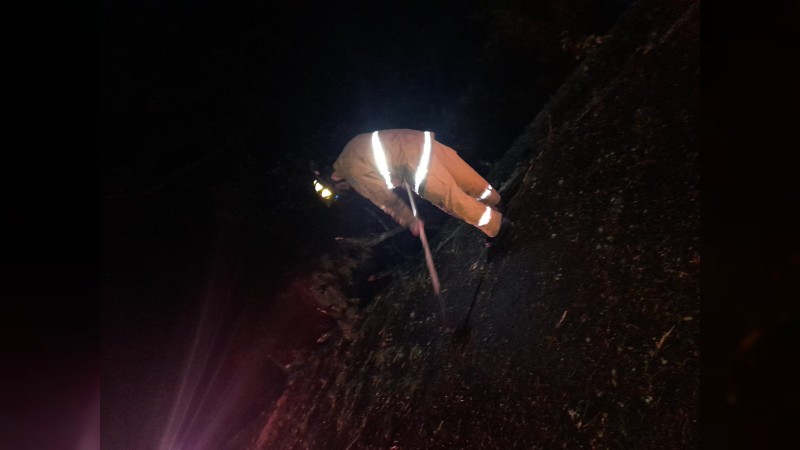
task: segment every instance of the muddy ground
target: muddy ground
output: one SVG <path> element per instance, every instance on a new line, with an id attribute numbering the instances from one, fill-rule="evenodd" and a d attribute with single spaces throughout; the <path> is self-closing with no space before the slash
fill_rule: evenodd
<path id="1" fill-rule="evenodd" d="M 699 446 L 700 335 L 699 164 L 699 1 L 662 3 L 645 1 L 624 15 L 608 33 L 587 44 L 581 65 L 495 166 L 488 179 L 501 189 L 514 229 L 502 247 L 487 250 L 475 228 L 449 221 L 432 242 L 450 323 L 445 327 L 422 259 L 377 273 L 373 279 L 389 279 L 366 304 L 339 293 L 338 330 L 321 338 L 319 350 L 286 367 L 287 390 L 231 436 L 229 449 L 366 449 L 695 448 Z M 323 309 L 331 307 L 335 276 L 311 285 Z"/>

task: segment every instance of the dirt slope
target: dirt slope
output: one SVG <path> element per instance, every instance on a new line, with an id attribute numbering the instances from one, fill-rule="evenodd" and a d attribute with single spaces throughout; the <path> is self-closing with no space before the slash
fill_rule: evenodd
<path id="1" fill-rule="evenodd" d="M 290 371 L 288 388 L 276 405 L 229 442 L 229 449 L 364 449 L 693 448 L 699 446 L 699 177 L 698 148 L 699 94 L 699 2 L 669 2 L 669 6 L 644 1 L 623 16 L 617 26 L 590 46 L 583 63 L 512 146 L 489 177 L 505 195 L 515 228 L 503 252 L 486 251 L 476 229 L 452 221 L 433 244 L 445 301 L 456 327 L 442 328 L 422 258 L 369 304 L 351 334 L 330 339 L 316 355 Z"/>

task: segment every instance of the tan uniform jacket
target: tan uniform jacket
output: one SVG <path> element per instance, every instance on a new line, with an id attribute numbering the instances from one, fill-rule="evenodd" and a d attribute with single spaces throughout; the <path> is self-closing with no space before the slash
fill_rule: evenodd
<path id="1" fill-rule="evenodd" d="M 444 211 L 473 225 L 491 237 L 497 235 L 503 215 L 491 207 L 499 204 L 500 196 L 479 174 L 457 155 L 453 149 L 436 141 L 431 132 L 431 150 L 427 173 L 419 188 L 418 194 Z M 372 133 L 364 133 L 355 137 L 349 142 L 333 165 L 335 172 L 346 180 L 357 192 L 371 201 L 403 226 L 408 226 L 414 219 L 412 212 L 405 202 L 389 188 L 383 175 L 379 170 L 372 147 Z M 404 183 L 415 187 L 415 177 L 422 156 L 425 140 L 423 131 L 403 129 L 379 130 L 379 138 L 383 148 L 393 187 L 401 187 Z"/>
<path id="2" fill-rule="evenodd" d="M 344 177 L 354 190 L 368 199 L 403 226 L 408 226 L 414 219 L 412 212 L 406 203 L 388 187 L 384 178 L 377 168 L 371 142 L 372 133 L 364 133 L 356 136 L 348 142 L 333 165 L 335 172 Z M 401 187 L 405 181 L 413 187 L 415 173 L 420 160 L 424 143 L 424 135 L 422 131 L 403 129 L 391 129 L 378 132 L 383 147 L 392 181 L 394 187 Z"/>

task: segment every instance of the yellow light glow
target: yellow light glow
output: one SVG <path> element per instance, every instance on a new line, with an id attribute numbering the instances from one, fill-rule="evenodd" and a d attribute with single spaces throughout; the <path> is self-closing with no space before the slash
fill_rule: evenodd
<path id="1" fill-rule="evenodd" d="M 320 191 L 324 188 L 323 187 L 319 182 L 315 180 L 314 183 L 314 185 L 315 191 L 319 192 Z"/>
<path id="2" fill-rule="evenodd" d="M 328 189 L 327 188 L 323 188 L 320 194 L 322 198 L 326 199 L 331 197 L 332 196 L 332 192 Z"/>

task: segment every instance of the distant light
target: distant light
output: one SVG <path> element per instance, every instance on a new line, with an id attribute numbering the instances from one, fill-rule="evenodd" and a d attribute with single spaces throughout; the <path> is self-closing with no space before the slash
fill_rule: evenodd
<path id="1" fill-rule="evenodd" d="M 323 187 L 317 180 L 314 180 L 314 185 L 315 191 L 319 192 L 320 191 L 324 188 Z"/>
<path id="2" fill-rule="evenodd" d="M 323 188 L 320 194 L 322 198 L 327 199 L 331 197 L 332 196 L 332 192 L 328 189 L 327 188 Z"/>

